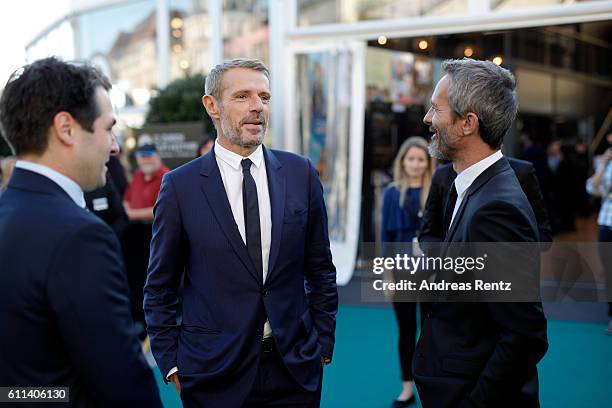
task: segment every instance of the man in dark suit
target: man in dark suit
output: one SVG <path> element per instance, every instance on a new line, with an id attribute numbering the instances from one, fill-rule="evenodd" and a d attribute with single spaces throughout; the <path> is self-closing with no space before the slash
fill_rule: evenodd
<path id="1" fill-rule="evenodd" d="M 336 276 L 329 245 L 326 213 L 321 183 L 312 163 L 301 156 L 263 147 L 262 143 L 268 121 L 270 94 L 268 69 L 258 60 L 236 59 L 215 67 L 208 75 L 203 103 L 214 122 L 218 137 L 213 149 L 203 156 L 167 174 L 164 178 L 155 211 L 149 270 L 145 291 L 144 307 L 153 353 L 164 377 L 173 382 L 180 394 L 185 407 L 314 407 L 319 405 L 323 364 L 332 360 L 337 302 Z M 184 278 L 182 322 L 177 324 L 176 316 L 178 288 Z"/>
<path id="2" fill-rule="evenodd" d="M 132 327 L 127 294 L 127 281 L 122 266 L 118 241 L 110 228 L 86 209 L 83 193 L 105 185 L 105 162 L 119 150 L 112 131 L 115 119 L 108 93 L 110 82 L 91 66 L 64 63 L 51 57 L 33 63 L 11 77 L 0 100 L 0 118 L 6 137 L 19 158 L 7 190 L 0 200 L 0 328 L 0 385 L 5 386 L 69 386 L 70 407 L 162 407 L 153 374 L 144 358 Z"/>
<path id="3" fill-rule="evenodd" d="M 444 228 L 447 245 L 475 242 L 538 242 L 539 234 L 534 213 L 512 169 L 500 151 L 502 141 L 516 115 L 517 107 L 514 78 L 510 72 L 490 62 L 464 59 L 446 61 L 441 65 L 445 74 L 434 90 L 431 107 L 423 120 L 434 133 L 430 147 L 431 154 L 439 158 L 451 160 L 457 176 L 446 198 Z M 546 320 L 539 302 L 507 303 L 461 302 L 436 302 L 428 306 L 413 365 L 415 382 L 424 407 L 539 407 L 537 365 L 547 349 Z M 507 258 L 506 264 L 514 261 Z"/>
<path id="4" fill-rule="evenodd" d="M 434 173 L 422 218 L 419 240 L 422 248 L 429 243 L 443 242 L 447 229 L 444 229 L 444 201 L 457 175 L 451 163 L 439 166 Z M 529 162 L 513 158 L 507 157 L 508 162 L 515 174 L 534 212 L 538 226 L 540 242 L 552 242 L 552 235 L 549 217 L 546 208 L 545 203 L 533 165 Z"/>

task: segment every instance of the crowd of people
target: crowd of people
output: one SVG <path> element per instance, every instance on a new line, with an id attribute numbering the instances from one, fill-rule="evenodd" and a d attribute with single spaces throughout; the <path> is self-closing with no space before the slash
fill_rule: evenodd
<path id="1" fill-rule="evenodd" d="M 151 351 L 164 380 L 174 386 L 185 407 L 319 407 L 325 366 L 333 361 L 338 296 L 322 185 L 313 164 L 305 157 L 263 146 L 270 111 L 270 76 L 267 67 L 257 59 L 235 59 L 216 66 L 207 76 L 202 105 L 215 124 L 217 139 L 203 141 L 196 159 L 172 171 L 163 164 L 159 151 L 150 140 L 142 140 L 135 152 L 137 168 L 129 178 L 117 157 L 120 152 L 113 130 L 116 120 L 109 98 L 109 80 L 92 66 L 47 58 L 32 63 L 10 78 L 0 100 L 0 124 L 17 157 L 0 161 L 0 326 L 12 328 L 0 335 L 0 386 L 69 386 L 71 406 L 161 406 L 157 384 L 143 356 L 140 340 L 150 339 Z M 433 134 L 431 142 L 417 136 L 406 138 L 393 162 L 393 181 L 384 191 L 381 232 L 383 251 L 391 251 L 391 243 L 406 243 L 417 252 L 434 243 L 510 242 L 551 243 L 555 227 L 540 173 L 542 162 L 512 159 L 502 154 L 502 142 L 518 112 L 515 76 L 495 63 L 466 59 L 445 61 L 424 122 Z M 416 304 L 393 294 L 392 301 L 399 331 L 398 357 L 401 369 L 401 392 L 391 403 L 394 408 L 406 407 L 414 401 L 416 390 L 424 407 L 539 407 L 537 364 L 548 350 L 547 322 L 540 302 L 421 302 L 419 323 Z M 603 200 L 598 221 L 601 242 L 612 240 L 612 149 L 607 149 L 591 178 L 583 180 L 583 190 Z M 605 269 L 610 265 L 609 253 L 601 252 Z M 389 274 L 388 280 L 402 280 L 401 274 Z"/>

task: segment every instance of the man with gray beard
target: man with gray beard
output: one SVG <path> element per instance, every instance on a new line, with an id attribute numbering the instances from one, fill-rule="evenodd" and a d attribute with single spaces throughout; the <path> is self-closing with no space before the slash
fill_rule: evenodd
<path id="1" fill-rule="evenodd" d="M 516 115 L 518 108 L 514 77 L 509 71 L 490 62 L 464 59 L 443 61 L 442 68 L 444 75 L 433 92 L 430 108 L 423 121 L 434 132 L 429 153 L 436 157 L 450 160 L 457 175 L 447 195 L 444 213 L 445 251 L 458 251 L 468 243 L 515 243 L 532 242 L 537 256 L 539 235 L 535 216 L 514 172 L 501 152 L 502 142 Z M 415 384 L 424 407 L 539 407 L 537 364 L 547 350 L 546 320 L 540 302 L 529 299 L 521 303 L 512 303 L 500 297 L 498 302 L 432 302 L 427 305 L 413 363 Z M 507 269 L 522 272 L 517 259 L 509 253 L 489 254 L 487 265 L 495 260 L 495 272 L 504 274 Z M 517 277 L 515 273 L 502 276 L 508 281 Z M 537 293 L 539 279 L 533 283 Z"/>
<path id="2" fill-rule="evenodd" d="M 212 149 L 203 156 L 169 173 L 164 177 L 155 210 L 150 262 L 144 300 L 145 315 L 153 353 L 164 378 L 172 382 L 186 407 L 318 407 L 320 401 L 323 365 L 329 363 L 332 357 L 337 306 L 336 272 L 331 257 L 323 190 L 317 173 L 310 161 L 298 155 L 266 148 L 262 145 L 269 117 L 270 91 L 268 70 L 259 59 L 235 59 L 216 66 L 207 76 L 203 104 L 217 128 L 217 139 Z M 184 280 L 181 324 L 176 319 L 179 283 Z"/>

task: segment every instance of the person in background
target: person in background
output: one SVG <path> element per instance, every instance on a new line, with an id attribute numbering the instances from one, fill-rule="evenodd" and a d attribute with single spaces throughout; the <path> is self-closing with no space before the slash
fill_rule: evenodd
<path id="1" fill-rule="evenodd" d="M 608 132 L 606 139 L 608 146 L 601 158 L 595 174 L 587 180 L 586 186 L 588 193 L 601 198 L 601 206 L 597 221 L 599 232 L 599 243 L 605 243 L 599 246 L 599 253 L 603 269 L 606 276 L 608 307 L 608 313 L 609 321 L 606 330 L 606 334 L 612 335 L 612 299 L 612 252 L 609 244 L 606 244 L 612 242 L 612 130 Z"/>
<path id="2" fill-rule="evenodd" d="M 108 171 L 111 178 L 116 189 L 119 194 L 120 198 L 123 198 L 128 185 L 127 176 L 126 177 L 127 172 L 121 161 L 118 156 L 112 156 L 107 165 Z M 122 155 L 120 151 L 119 156 Z"/>
<path id="3" fill-rule="evenodd" d="M 133 178 L 124 195 L 124 206 L 128 216 L 131 221 L 139 221 L 152 222 L 153 218 L 153 208 L 160 190 L 163 175 L 170 171 L 163 163 L 155 145 L 146 143 L 139 147 L 135 154 L 138 167 L 134 174 Z"/>
<path id="4" fill-rule="evenodd" d="M 109 227 L 85 208 L 84 191 L 91 191 L 106 184 L 106 161 L 119 150 L 112 130 L 116 122 L 109 94 L 111 83 L 96 69 L 87 65 L 66 63 L 54 58 L 44 58 L 24 67 L 11 76 L 0 99 L 0 118 L 5 136 L 19 158 L 7 189 L 0 200 L 0 371 L 0 385 L 5 386 L 68 387 L 70 407 L 162 407 L 155 378 L 145 359 L 133 330 L 129 309 L 127 286 L 117 239 Z"/>
<path id="5" fill-rule="evenodd" d="M 138 167 L 135 172 L 131 182 L 125 192 L 123 203 L 125 210 L 130 222 L 124 233 L 123 240 L 124 253 L 131 295 L 131 308 L 134 321 L 141 340 L 146 339 L 144 311 L 142 307 L 143 297 L 143 288 L 145 283 L 150 253 L 150 244 L 152 236 L 153 207 L 159 194 L 162 178 L 169 170 L 162 162 L 160 155 L 155 145 L 147 140 L 139 146 L 135 153 Z"/>
<path id="6" fill-rule="evenodd" d="M 412 243 L 419 231 L 422 211 L 428 194 L 432 176 L 432 164 L 428 152 L 428 143 L 423 137 L 410 137 L 401 146 L 394 162 L 393 169 L 393 181 L 384 191 L 383 200 L 381 240 L 384 248 L 385 243 L 394 242 Z M 403 386 L 401 392 L 392 404 L 393 408 L 407 407 L 414 399 L 412 363 L 416 340 L 416 303 L 394 298 L 393 305 L 399 329 L 399 356 Z M 396 272 L 395 281 L 400 281 L 401 277 Z"/>
<path id="7" fill-rule="evenodd" d="M 11 156 L 0 159 L 0 194 L 5 190 L 9 182 L 17 160 L 17 158 L 13 156 Z"/>
<path id="8" fill-rule="evenodd" d="M 197 154 L 196 158 L 200 157 L 209 152 L 212 148 L 214 146 L 215 138 L 207 135 L 205 135 L 201 140 L 199 145 L 198 147 Z"/>
<path id="9" fill-rule="evenodd" d="M 117 236 L 120 242 L 122 242 L 123 233 L 129 222 L 127 215 L 123 206 L 120 194 L 116 187 L 112 176 L 110 170 L 107 171 L 107 182 L 104 186 L 90 192 L 85 192 L 85 199 L 87 208 L 96 215 L 102 219 L 105 223 L 111 227 Z"/>

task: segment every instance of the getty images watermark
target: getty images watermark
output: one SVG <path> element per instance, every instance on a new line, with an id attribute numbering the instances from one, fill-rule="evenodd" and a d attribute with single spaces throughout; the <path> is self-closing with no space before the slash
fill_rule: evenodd
<path id="1" fill-rule="evenodd" d="M 374 257 L 372 271 L 374 275 L 382 276 L 385 271 L 396 274 L 407 273 L 414 276 L 417 272 L 425 273 L 429 272 L 436 273 L 440 271 L 451 272 L 460 275 L 468 272 L 485 270 L 486 253 L 479 257 L 442 257 L 438 256 L 430 257 L 423 254 L 416 256 L 411 256 L 407 254 L 396 254 L 392 257 Z M 497 282 L 489 282 L 482 279 L 476 279 L 472 281 L 460 282 L 443 280 L 438 281 L 422 278 L 419 282 L 408 279 L 400 279 L 396 281 L 386 281 L 382 278 L 372 281 L 372 288 L 377 291 L 447 291 L 451 290 L 460 291 L 510 291 L 512 283 L 501 280 Z"/>
<path id="2" fill-rule="evenodd" d="M 612 276 L 600 266 L 597 254 L 602 251 L 612 251 L 610 243 L 607 247 L 597 243 L 529 243 L 498 242 L 494 243 L 404 243 L 363 243 L 360 248 L 361 268 L 356 272 L 361 286 L 361 301 L 366 302 L 402 301 L 449 302 L 505 302 L 572 301 L 601 302 L 612 301 Z"/>

